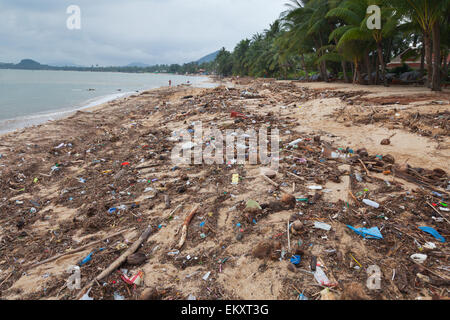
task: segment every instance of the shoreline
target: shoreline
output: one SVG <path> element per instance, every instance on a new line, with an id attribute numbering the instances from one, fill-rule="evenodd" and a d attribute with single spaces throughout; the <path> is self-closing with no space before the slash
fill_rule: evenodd
<path id="1" fill-rule="evenodd" d="M 60 120 L 69 117 L 79 111 L 91 111 L 101 107 L 111 102 L 118 102 L 131 96 L 138 95 L 148 91 L 168 87 L 166 86 L 160 86 L 147 89 L 109 94 L 90 99 L 81 103 L 82 106 L 75 106 L 59 109 L 41 112 L 9 119 L 0 119 L 0 126 L 4 125 L 7 129 L 0 128 L 0 138 L 4 135 L 35 126 L 39 126 L 50 122 Z M 202 84 L 206 84 L 205 87 L 213 86 L 218 84 L 209 76 L 199 75 L 206 80 L 192 85 L 194 87 L 202 87 Z"/>

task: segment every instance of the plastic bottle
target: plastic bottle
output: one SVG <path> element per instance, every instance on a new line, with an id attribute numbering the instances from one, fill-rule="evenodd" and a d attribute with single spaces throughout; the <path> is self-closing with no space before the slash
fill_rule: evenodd
<path id="1" fill-rule="evenodd" d="M 376 208 L 379 208 L 380 206 L 379 204 L 373 201 L 366 199 L 364 199 L 363 202 L 364 203 L 369 206 Z"/>

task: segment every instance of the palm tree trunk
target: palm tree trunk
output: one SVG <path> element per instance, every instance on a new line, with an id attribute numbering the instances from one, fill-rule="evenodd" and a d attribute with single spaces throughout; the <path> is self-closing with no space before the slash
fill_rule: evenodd
<path id="1" fill-rule="evenodd" d="M 374 59 L 376 60 L 375 63 L 376 68 L 375 83 L 377 86 L 379 83 L 379 68 L 380 64 L 379 63 L 379 59 Z"/>
<path id="2" fill-rule="evenodd" d="M 372 75 L 370 63 L 369 51 L 368 50 L 364 56 L 365 60 L 366 68 L 368 75 L 368 84 L 371 85 L 373 84 L 372 77 Z"/>
<path id="3" fill-rule="evenodd" d="M 387 86 L 387 81 L 385 73 L 385 67 L 383 55 L 382 49 L 381 42 L 377 42 L 377 51 L 378 55 L 379 63 L 381 67 L 381 72 L 383 80 L 385 86 Z"/>
<path id="4" fill-rule="evenodd" d="M 425 58 L 427 66 L 427 76 L 426 87 L 431 88 L 433 70 L 432 65 L 432 53 L 431 38 L 429 32 L 424 32 L 425 52 Z"/>
<path id="5" fill-rule="evenodd" d="M 346 61 L 342 60 L 344 61 L 341 61 L 341 65 L 343 72 L 344 80 L 346 83 L 350 83 L 350 79 L 348 77 L 346 70 Z"/>
<path id="6" fill-rule="evenodd" d="M 424 73 L 425 66 L 424 68 L 425 62 L 425 50 L 424 46 L 422 46 L 421 51 L 421 57 L 420 74 L 420 78 L 423 79 Z"/>
<path id="7" fill-rule="evenodd" d="M 300 57 L 301 57 L 302 68 L 303 66 L 304 71 L 306 74 L 306 76 L 308 76 L 308 72 L 305 61 L 304 56 L 302 53 Z"/>
<path id="8" fill-rule="evenodd" d="M 441 91 L 441 77 L 440 66 L 441 62 L 440 51 L 440 30 L 439 21 L 435 21 L 432 28 L 433 37 L 433 41 L 434 63 L 433 67 L 432 90 L 434 91 Z"/>

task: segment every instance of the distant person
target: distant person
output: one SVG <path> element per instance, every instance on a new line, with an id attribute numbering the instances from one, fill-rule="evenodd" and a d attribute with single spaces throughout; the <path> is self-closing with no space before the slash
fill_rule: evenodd
<path id="1" fill-rule="evenodd" d="M 172 82 L 173 81 L 169 80 L 169 87 L 171 87 Z"/>

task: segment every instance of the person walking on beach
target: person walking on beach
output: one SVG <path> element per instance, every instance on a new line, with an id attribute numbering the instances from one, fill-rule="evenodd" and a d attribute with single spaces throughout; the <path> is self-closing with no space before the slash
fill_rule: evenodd
<path id="1" fill-rule="evenodd" d="M 171 87 L 171 83 L 172 83 L 170 79 L 169 81 L 169 87 Z"/>

